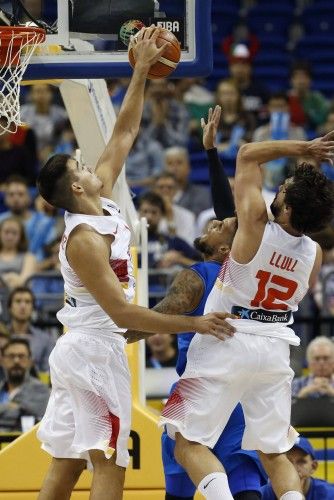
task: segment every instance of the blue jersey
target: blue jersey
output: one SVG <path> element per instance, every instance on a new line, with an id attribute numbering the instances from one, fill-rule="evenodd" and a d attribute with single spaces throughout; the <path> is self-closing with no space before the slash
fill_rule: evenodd
<path id="1" fill-rule="evenodd" d="M 239 403 L 234 410 L 224 430 L 212 451 L 223 464 L 227 473 L 230 473 L 239 466 L 243 466 L 246 462 L 251 462 L 260 478 L 259 484 L 265 484 L 266 480 L 266 476 L 260 463 L 257 453 L 252 451 L 241 450 L 241 443 L 245 425 L 244 417 L 241 405 Z M 218 262 L 208 261 L 197 263 L 190 267 L 202 280 L 204 289 L 202 298 L 198 306 L 188 315 L 195 316 L 199 316 L 203 314 L 206 301 L 209 294 L 215 282 L 221 266 Z M 162 448 L 164 469 L 167 485 L 171 482 L 167 475 L 185 474 L 184 470 L 176 461 L 174 457 L 174 450 L 175 442 L 164 433 L 162 437 Z M 176 368 L 178 375 L 181 376 L 185 369 L 187 361 L 187 352 L 192 339 L 195 333 L 187 333 L 178 336 L 178 345 L 179 355 Z M 243 491 L 242 487 L 238 491 L 237 486 L 233 487 L 230 485 L 232 493 L 235 494 L 239 491 Z M 257 490 L 254 486 L 249 489 Z M 191 496 L 193 493 L 185 495 L 182 496 Z M 190 486 L 186 493 L 190 493 Z M 171 489 L 166 491 L 172 493 Z"/>
<path id="2" fill-rule="evenodd" d="M 311 478 L 311 482 L 309 490 L 306 495 L 306 500 L 334 500 L 334 485 L 330 484 L 325 481 L 315 478 Z M 262 500 L 278 500 L 270 484 L 268 484 L 261 489 L 262 496 Z"/>
<path id="3" fill-rule="evenodd" d="M 193 265 L 189 268 L 194 271 L 202 281 L 204 290 L 202 298 L 199 304 L 189 315 L 194 316 L 199 316 L 203 315 L 205 304 L 208 296 L 215 282 L 221 266 L 218 262 L 210 261 L 206 262 L 201 262 Z M 179 376 L 183 374 L 185 370 L 187 359 L 187 352 L 191 341 L 195 334 L 193 333 L 185 333 L 177 336 L 178 346 L 178 360 L 176 366 L 176 370 Z"/>

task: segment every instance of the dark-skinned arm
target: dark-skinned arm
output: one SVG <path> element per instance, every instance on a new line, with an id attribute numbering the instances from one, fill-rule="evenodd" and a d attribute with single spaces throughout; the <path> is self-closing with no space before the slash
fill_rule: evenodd
<path id="1" fill-rule="evenodd" d="M 216 106 L 214 111 L 210 107 L 207 124 L 203 118 L 201 124 L 203 131 L 203 145 L 207 153 L 209 168 L 210 185 L 214 209 L 217 219 L 223 220 L 227 217 L 232 217 L 235 213 L 235 208 L 232 190 L 223 165 L 219 157 L 217 149 L 215 146 L 215 140 L 217 133 L 217 129 L 219 125 L 221 113 L 221 106 Z"/>
<path id="2" fill-rule="evenodd" d="M 157 304 L 153 308 L 155 311 L 166 314 L 189 314 L 198 306 L 202 298 L 204 290 L 203 281 L 196 272 L 191 269 L 185 269 L 180 271 L 174 279 L 165 297 Z M 128 343 L 134 342 L 151 336 L 151 334 L 144 332 L 140 332 L 129 330 L 125 333 Z M 235 330 L 227 321 L 226 323 L 224 332 L 227 336 L 232 335 Z M 233 316 L 226 314 L 226 317 L 233 317 Z"/>

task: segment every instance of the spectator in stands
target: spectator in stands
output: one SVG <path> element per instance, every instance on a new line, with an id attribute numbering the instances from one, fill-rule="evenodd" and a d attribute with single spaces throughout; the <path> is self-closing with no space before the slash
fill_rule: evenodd
<path id="1" fill-rule="evenodd" d="M 316 241 L 321 247 L 323 254 L 322 265 L 316 285 L 313 290 L 313 297 L 320 312 L 321 316 L 334 316 L 334 227 L 330 226 L 320 232 L 312 235 L 312 239 Z M 321 325 L 322 329 L 325 325 Z M 333 325 L 329 324 L 330 328 Z"/>
<path id="2" fill-rule="evenodd" d="M 0 272 L 1 278 L 10 289 L 23 285 L 26 281 L 36 270 L 36 260 L 33 254 L 27 252 L 28 246 L 23 224 L 17 217 L 10 217 L 0 222 Z"/>
<path id="3" fill-rule="evenodd" d="M 28 242 L 29 251 L 35 255 L 38 260 L 42 259 L 44 255 L 44 246 L 56 238 L 56 220 L 52 217 L 50 217 L 41 212 L 30 209 L 31 201 L 27 183 L 23 177 L 13 176 L 7 179 L 5 195 L 5 204 L 9 211 L 0 214 L 0 222 L 13 215 L 19 218 L 24 225 Z"/>
<path id="4" fill-rule="evenodd" d="M 35 378 L 30 376 L 29 372 L 32 362 L 29 344 L 26 340 L 20 339 L 11 339 L 2 349 L 2 362 L 5 374 L 5 379 L 0 385 L 0 431 L 4 432 L 17 431 L 21 431 L 21 416 L 34 416 L 37 421 L 41 419 L 45 411 L 49 397 L 49 391 L 48 387 Z"/>
<path id="5" fill-rule="evenodd" d="M 322 336 L 317 337 L 309 343 L 306 353 L 310 375 L 295 378 L 292 383 L 292 397 L 303 398 L 309 397 L 316 398 L 327 396 L 334 397 L 334 344 L 328 337 Z"/>
<path id="6" fill-rule="evenodd" d="M 223 80 L 218 84 L 216 94 L 216 101 L 222 108 L 221 118 L 217 135 L 217 149 L 223 153 L 223 158 L 235 159 L 240 146 L 246 142 L 250 142 L 256 125 L 256 121 L 253 114 L 244 110 L 240 92 L 234 81 L 230 80 Z"/>
<path id="7" fill-rule="evenodd" d="M 5 132 L 0 135 L 0 162 L 1 166 L 0 173 L 0 189 L 3 190 L 7 179 L 10 175 L 20 175 L 26 179 L 27 184 L 34 185 L 36 178 L 36 161 L 27 147 L 22 144 L 18 144 L 13 142 L 12 134 L 9 132 Z M 1 126 L 7 125 L 7 119 L 3 117 L 0 117 Z"/>
<path id="8" fill-rule="evenodd" d="M 0 384 L 2 383 L 5 378 L 5 374 L 2 363 L 2 349 L 9 339 L 9 334 L 5 324 L 1 322 L 0 323 Z"/>
<path id="9" fill-rule="evenodd" d="M 153 139 L 143 133 L 142 128 L 140 131 L 135 141 L 131 151 L 126 160 L 126 175 L 128 184 L 132 187 L 149 187 L 152 185 L 155 176 L 160 174 L 163 168 L 163 149 L 160 143 Z"/>
<path id="10" fill-rule="evenodd" d="M 167 79 L 151 80 L 147 90 L 141 126 L 144 134 L 148 137 L 157 141 L 165 148 L 173 146 L 187 146 L 189 138 L 189 116 L 186 108 L 184 104 L 176 100 L 174 84 Z"/>
<path id="11" fill-rule="evenodd" d="M 193 212 L 197 216 L 202 211 L 213 206 L 209 189 L 205 186 L 194 184 L 190 182 L 191 165 L 188 152 L 186 148 L 176 147 L 172 147 L 165 150 L 165 167 L 166 171 L 172 173 L 175 177 L 178 185 L 178 189 L 174 198 L 174 202 L 183 207 Z"/>
<path id="12" fill-rule="evenodd" d="M 107 78 L 106 81 L 108 92 L 110 96 L 116 115 L 117 115 L 121 106 L 129 84 L 131 78 L 118 78 L 120 79 Z"/>
<path id="13" fill-rule="evenodd" d="M 239 90 L 242 96 L 243 108 L 247 111 L 253 113 L 256 118 L 259 118 L 263 112 L 268 95 L 268 91 L 262 83 L 253 78 L 252 73 L 252 60 L 250 52 L 246 45 L 242 44 L 238 44 L 233 46 L 228 58 L 229 62 L 229 73 Z"/>
<path id="14" fill-rule="evenodd" d="M 29 124 L 35 132 L 38 140 L 38 148 L 39 160 L 44 163 L 53 150 L 55 145 L 56 132 L 63 128 L 66 124 L 67 116 L 66 110 L 62 107 L 53 103 L 54 94 L 51 86 L 43 83 L 39 83 L 32 86 L 30 92 L 30 103 L 21 106 L 21 120 Z"/>
<path id="15" fill-rule="evenodd" d="M 31 290 L 27 287 L 18 287 L 11 292 L 8 299 L 8 308 L 10 319 L 8 326 L 8 330 L 11 338 L 17 338 L 24 339 L 29 342 L 32 354 L 32 358 L 38 372 L 49 372 L 49 367 L 48 358 L 55 344 L 55 340 L 52 334 L 46 330 L 42 330 L 32 325 L 32 320 L 35 298 Z"/>
<path id="16" fill-rule="evenodd" d="M 29 285 L 36 297 L 36 308 L 52 316 L 56 312 L 63 306 L 64 282 L 60 271 L 59 250 L 61 238 L 58 238 L 45 247 L 45 259 L 37 263 L 37 272 L 40 273 L 48 272 L 46 276 L 40 275 L 36 276 L 30 281 Z"/>
<path id="17" fill-rule="evenodd" d="M 66 120 L 63 125 L 60 129 L 56 129 L 55 134 L 55 146 L 52 154 L 68 154 L 71 156 L 75 155 L 75 151 L 78 147 L 75 135 L 69 120 Z"/>
<path id="18" fill-rule="evenodd" d="M 155 180 L 153 186 L 154 191 L 158 193 L 163 199 L 165 207 L 165 216 L 161 221 L 159 225 L 159 232 L 166 234 L 172 237 L 177 236 L 183 239 L 192 246 L 195 236 L 195 215 L 189 210 L 176 204 L 173 200 L 177 190 L 177 183 L 174 175 L 167 172 L 162 172 Z"/>
<path id="19" fill-rule="evenodd" d="M 146 351 L 146 367 L 154 368 L 175 367 L 176 365 L 178 354 L 177 349 L 175 346 L 175 338 L 171 335 L 165 335 L 155 334 L 147 338 L 146 343 L 148 348 Z"/>
<path id="20" fill-rule="evenodd" d="M 317 135 L 325 135 L 330 132 L 334 130 L 334 105 L 333 102 L 329 110 L 326 121 L 320 126 L 318 127 L 317 131 Z M 322 163 L 321 165 L 321 169 L 324 174 L 329 178 L 334 181 L 334 171 L 333 166 L 327 163 Z"/>
<path id="21" fill-rule="evenodd" d="M 306 438 L 300 436 L 291 450 L 287 451 L 287 457 L 294 466 L 298 473 L 301 481 L 302 490 L 306 500 L 332 500 L 334 497 L 334 486 L 325 481 L 311 477 L 316 471 L 318 467 L 318 463 L 315 457 L 315 453 L 311 444 Z M 262 500 L 276 500 L 275 494 L 270 483 L 262 488 Z"/>
<path id="22" fill-rule="evenodd" d="M 251 59 L 257 54 L 260 47 L 260 43 L 258 38 L 255 34 L 251 32 L 248 25 L 244 20 L 240 20 L 233 28 L 233 33 L 222 40 L 221 46 L 221 50 L 228 58 L 231 53 L 234 47 L 239 44 L 245 45 L 248 49 Z"/>
<path id="23" fill-rule="evenodd" d="M 200 78 L 183 78 L 174 80 L 176 98 L 185 105 L 189 114 L 189 129 L 192 141 L 192 145 L 195 149 L 199 145 L 201 150 L 202 139 L 201 117 L 207 116 L 209 108 L 214 106 L 214 94 L 204 86 L 204 81 Z"/>
<path id="24" fill-rule="evenodd" d="M 256 129 L 253 136 L 253 142 L 259 142 L 269 140 L 306 140 L 306 135 L 302 127 L 297 126 L 290 122 L 289 103 L 287 95 L 283 93 L 275 93 L 270 96 L 268 103 L 269 119 L 268 123 Z M 280 158 L 280 159 L 272 161 L 262 166 L 264 175 L 264 185 L 265 189 L 272 191 L 276 194 L 277 189 L 287 176 L 288 162 L 288 158 Z"/>
<path id="25" fill-rule="evenodd" d="M 45 250 L 46 258 L 41 261 L 37 263 L 37 272 L 50 271 L 60 271 L 59 249 L 60 247 L 61 237 L 60 237 L 46 245 Z"/>
<path id="26" fill-rule="evenodd" d="M 161 234 L 158 229 L 162 218 L 165 216 L 165 207 L 162 197 L 153 192 L 148 192 L 140 197 L 139 204 L 139 213 L 141 217 L 146 217 L 148 224 L 148 250 L 149 268 L 168 268 L 176 265 L 185 266 L 190 265 L 201 259 L 201 255 L 185 241 L 177 236 L 172 237 Z"/>
<path id="27" fill-rule="evenodd" d="M 325 122 L 320 125 L 317 130 L 317 135 L 322 136 L 334 130 L 334 103 L 332 103 L 329 108 L 327 117 Z"/>
<path id="28" fill-rule="evenodd" d="M 294 124 L 302 126 L 307 129 L 313 131 L 326 121 L 329 110 L 329 104 L 325 97 L 318 91 L 312 90 L 312 76 L 310 67 L 308 62 L 298 62 L 293 65 L 291 73 L 291 88 L 289 92 L 289 103 L 291 118 L 291 120 Z"/>

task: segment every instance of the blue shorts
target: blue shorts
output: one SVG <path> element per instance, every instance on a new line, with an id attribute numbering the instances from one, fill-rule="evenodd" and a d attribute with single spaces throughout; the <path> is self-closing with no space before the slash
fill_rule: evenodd
<path id="1" fill-rule="evenodd" d="M 223 464 L 227 472 L 230 488 L 233 495 L 245 491 L 255 491 L 260 492 L 262 485 L 266 484 L 267 479 L 256 453 L 240 450 L 231 452 L 228 446 L 224 447 L 223 439 L 220 439 L 212 451 Z M 175 441 L 168 437 L 166 433 L 162 433 L 162 457 L 164 469 L 166 488 L 166 492 L 173 496 L 184 497 L 191 497 L 195 494 L 196 488 L 183 468 L 175 460 L 174 455 Z"/>

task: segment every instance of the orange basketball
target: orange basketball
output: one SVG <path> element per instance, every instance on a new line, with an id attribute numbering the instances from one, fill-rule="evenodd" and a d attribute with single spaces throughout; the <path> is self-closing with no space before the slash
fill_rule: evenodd
<path id="1" fill-rule="evenodd" d="M 150 69 L 148 76 L 149 79 L 159 79 L 164 78 L 170 75 L 176 68 L 180 60 L 181 54 L 181 48 L 179 42 L 173 33 L 168 30 L 163 28 L 161 32 L 156 41 L 157 46 L 160 47 L 165 43 L 168 42 L 168 44 L 160 57 L 159 61 L 154 64 Z M 134 56 L 131 43 L 130 42 L 128 55 L 130 63 L 133 69 L 136 62 Z"/>

